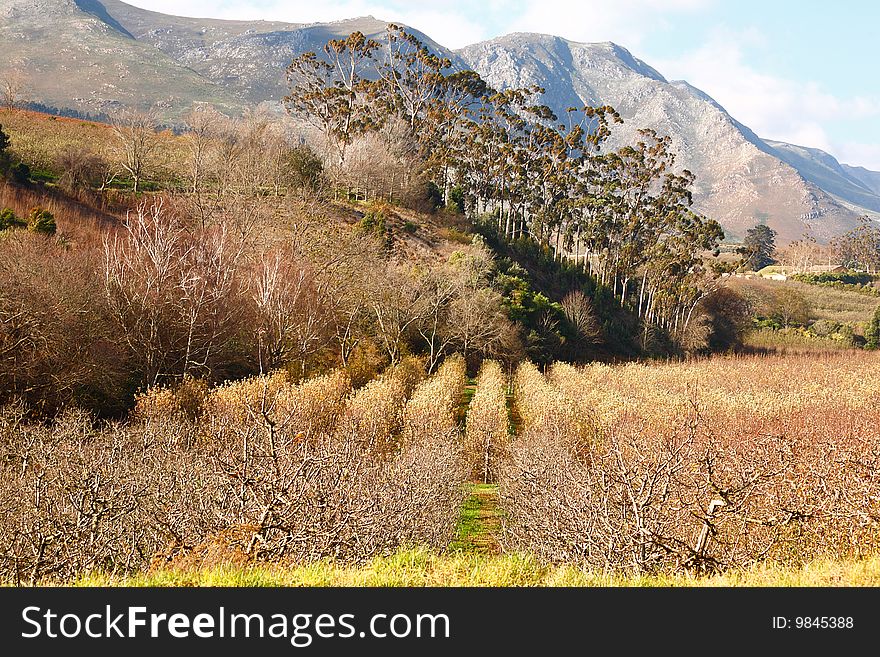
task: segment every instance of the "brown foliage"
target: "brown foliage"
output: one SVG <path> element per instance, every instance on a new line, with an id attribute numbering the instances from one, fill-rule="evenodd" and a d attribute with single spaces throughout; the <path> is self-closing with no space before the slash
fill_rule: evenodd
<path id="1" fill-rule="evenodd" d="M 4 282 L 0 292 L 0 402 L 15 398 L 26 400 L 36 410 L 52 413 L 67 402 L 75 401 L 89 408 L 114 409 L 116 389 L 124 385 L 124 372 L 120 368 L 117 338 L 105 308 L 100 303 L 100 289 L 93 265 L 89 259 L 66 248 L 57 240 L 24 231 L 11 231 L 0 239 L 0 275 Z"/>
<path id="2" fill-rule="evenodd" d="M 93 571 L 129 573 L 153 567 L 197 568 L 211 565 L 330 558 L 359 562 L 412 544 L 444 547 L 453 535 L 467 475 L 455 426 L 457 408 L 445 403 L 447 432 L 410 432 L 407 443 L 398 442 L 407 372 L 401 367 L 347 399 L 348 380 L 340 371 L 295 385 L 282 372 L 221 387 L 206 393 L 196 422 L 190 421 L 180 405 L 194 392 L 159 390 L 140 397 L 136 421 L 96 427 L 87 415 L 69 411 L 51 425 L 27 422 L 21 406 L 3 409 L 0 420 L 0 580 L 18 584 L 65 580 Z M 452 373 L 462 374 L 460 358 Z M 439 383 L 448 384 L 449 367 Z M 381 445 L 374 438 L 384 431 Z"/>
<path id="3" fill-rule="evenodd" d="M 505 546 L 509 549 L 529 549 L 549 559 L 574 561 L 591 567 L 634 572 L 687 569 L 698 571 L 749 566 L 768 559 L 796 565 L 818 557 L 859 558 L 877 550 L 879 471 L 876 392 L 860 379 L 861 363 L 841 358 L 817 365 L 805 359 L 721 361 L 683 366 L 610 368 L 597 366 L 581 372 L 570 368 L 554 372 L 552 384 L 560 395 L 578 401 L 579 414 L 587 414 L 594 430 L 586 437 L 571 429 L 564 409 L 547 408 L 540 422 L 527 421 L 524 436 L 510 445 L 511 458 L 501 473 L 502 502 L 505 510 Z M 791 376 L 777 389 L 747 383 L 754 368 L 767 369 L 770 364 L 782 369 L 777 376 Z M 809 380 L 792 375 L 808 366 L 814 368 Z M 702 373 L 699 389 L 689 380 Z M 524 397 L 521 406 L 528 412 L 531 403 Z M 820 385 L 820 396 L 810 392 Z"/>

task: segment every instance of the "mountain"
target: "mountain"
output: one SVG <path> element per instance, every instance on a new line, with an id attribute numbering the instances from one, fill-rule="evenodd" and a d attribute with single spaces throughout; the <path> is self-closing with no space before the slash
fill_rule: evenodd
<path id="1" fill-rule="evenodd" d="M 254 105 L 266 100 L 280 100 L 287 92 L 285 70 L 291 60 L 304 52 L 319 51 L 329 39 L 345 37 L 357 30 L 369 37 L 378 38 L 384 34 L 387 23 L 369 16 L 326 23 L 305 24 L 259 21 L 234 21 L 170 16 L 137 8 L 117 0 L 87 0 L 95 5 L 102 4 L 108 14 L 139 42 L 150 44 L 165 56 L 232 91 L 244 102 Z M 449 51 L 414 29 L 413 31 L 434 50 L 449 55 Z"/>
<path id="2" fill-rule="evenodd" d="M 416 31 L 433 50 L 451 58 L 455 68 L 471 67 L 498 88 L 538 84 L 546 89 L 543 101 L 561 115 L 568 106 L 606 104 L 614 105 L 626 122 L 615 134 L 616 144 L 632 141 L 638 128 L 649 127 L 671 136 L 679 165 L 696 173 L 695 208 L 720 221 L 731 238 L 738 239 L 756 223 L 765 223 L 777 230 L 781 244 L 810 232 L 823 242 L 855 225 L 860 214 L 880 212 L 880 173 L 840 164 L 820 151 L 762 140 L 705 93 L 682 81 L 671 81 L 622 47 L 612 43 L 584 44 L 546 35 L 518 33 L 475 44 L 453 53 Z M 143 10 L 117 0 L 0 0 L 0 52 L 12 53 L 8 64 L 23 69 L 29 79 L 29 98 L 46 104 L 88 111 L 108 111 L 119 105 L 157 106 L 166 120 L 177 120 L 198 100 L 232 113 L 266 101 L 277 103 L 286 94 L 285 68 L 291 59 L 303 52 L 317 50 L 329 39 L 343 37 L 357 29 L 374 38 L 382 34 L 387 23 L 370 17 L 316 24 L 183 18 Z"/>
<path id="3" fill-rule="evenodd" d="M 116 0 L 0 0 L 0 52 L 14 53 L 7 65 L 23 69 L 29 79 L 29 97 L 44 104 L 95 112 L 108 112 L 120 105 L 157 106 L 165 120 L 179 119 L 196 101 L 213 103 L 221 110 L 236 112 L 265 101 L 279 101 L 287 91 L 285 72 L 290 61 L 303 52 L 319 50 L 329 39 L 343 37 L 357 30 L 375 38 L 384 33 L 387 23 L 368 17 L 325 23 L 305 24 L 259 21 L 234 21 L 170 16 L 141 9 Z M 449 52 L 422 35 L 436 51 Z"/>
<path id="4" fill-rule="evenodd" d="M 845 172 L 851 177 L 859 181 L 867 188 L 880 196 L 880 172 L 872 171 L 860 166 L 853 166 L 845 164 L 841 164 Z"/>
<path id="5" fill-rule="evenodd" d="M 766 144 L 770 146 L 778 157 L 798 170 L 805 179 L 817 185 L 843 202 L 868 211 L 870 215 L 880 216 L 880 174 L 860 167 L 851 167 L 841 163 L 831 155 L 819 149 L 800 146 L 765 139 Z"/>
<path id="6" fill-rule="evenodd" d="M 818 177 L 801 174 L 798 166 L 729 115 L 724 108 L 706 94 L 683 81 L 670 81 L 625 49 L 613 43 L 582 44 L 547 35 L 521 33 L 504 36 L 464 48 L 458 53 L 493 86 L 504 87 L 539 84 L 545 87 L 544 101 L 560 115 L 568 105 L 609 104 L 619 111 L 626 124 L 615 132 L 617 144 L 634 140 L 638 129 L 646 126 L 671 136 L 678 164 L 696 173 L 695 207 L 722 223 L 729 237 L 741 238 L 747 229 L 762 222 L 777 230 L 780 243 L 798 239 L 809 230 L 822 242 L 854 226 L 861 212 L 834 197 L 835 190 L 824 189 Z M 865 195 L 865 203 L 880 199 Z"/>
<path id="7" fill-rule="evenodd" d="M 96 0 L 0 0 L 0 50 L 7 61 L 0 63 L 0 71 L 8 66 L 19 68 L 27 75 L 29 98 L 46 104 L 96 112 L 109 111 L 120 105 L 157 105 L 166 116 L 178 113 L 196 97 L 229 111 L 240 110 L 244 105 L 229 89 L 201 75 L 158 50 L 150 43 L 138 40 Z"/>

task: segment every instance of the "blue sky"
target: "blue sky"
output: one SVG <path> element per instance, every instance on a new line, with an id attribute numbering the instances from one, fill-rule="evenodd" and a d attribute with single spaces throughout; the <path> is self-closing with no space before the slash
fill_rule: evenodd
<path id="1" fill-rule="evenodd" d="M 858 0 L 830 2 L 783 0 L 545 0 L 541 2 L 512 2 L 501 0 L 448 0 L 430 3 L 388 0 L 128 0 L 137 6 L 178 15 L 313 22 L 367 15 L 401 21 L 424 32 L 443 45 L 455 48 L 510 32 L 521 31 L 551 33 L 576 41 L 615 41 L 671 79 L 685 79 L 715 98 L 735 117 L 763 137 L 821 148 L 847 163 L 880 170 L 880 77 L 876 72 L 880 42 L 880 3 Z"/>

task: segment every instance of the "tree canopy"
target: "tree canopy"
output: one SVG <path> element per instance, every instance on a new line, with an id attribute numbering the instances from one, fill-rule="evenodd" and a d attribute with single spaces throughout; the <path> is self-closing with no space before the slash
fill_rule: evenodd
<path id="1" fill-rule="evenodd" d="M 774 256 L 776 248 L 775 243 L 776 232 L 767 226 L 762 224 L 748 230 L 739 251 L 744 257 L 744 265 L 749 269 L 757 271 L 776 262 Z"/>
<path id="2" fill-rule="evenodd" d="M 544 90 L 536 86 L 495 91 L 473 71 L 452 71 L 450 60 L 435 54 L 415 36 L 393 23 L 379 42 L 356 32 L 345 39 L 328 41 L 321 53 L 308 52 L 295 59 L 287 70 L 291 90 L 285 100 L 287 110 L 319 127 L 336 168 L 343 166 L 350 146 L 360 136 L 405 133 L 401 142 L 412 145 L 419 170 L 447 205 L 466 213 L 476 224 L 493 228 L 504 240 L 532 239 L 562 260 L 570 261 L 610 290 L 620 303 L 645 321 L 675 333 L 685 329 L 695 305 L 712 289 L 712 274 L 704 265 L 704 253 L 714 251 L 724 235 L 719 224 L 691 210 L 694 174 L 676 168 L 671 139 L 648 129 L 639 130 L 637 142 L 612 151 L 606 145 L 622 117 L 610 106 L 569 107 L 561 118 L 538 100 Z"/>

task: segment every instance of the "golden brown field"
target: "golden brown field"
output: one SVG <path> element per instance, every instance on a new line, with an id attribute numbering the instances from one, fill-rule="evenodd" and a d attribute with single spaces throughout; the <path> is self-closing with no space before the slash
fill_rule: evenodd
<path id="1" fill-rule="evenodd" d="M 505 377 L 499 364 L 488 360 L 476 378 L 473 396 L 463 414 L 464 362 L 452 357 L 430 378 L 412 358 L 356 389 L 342 370 L 294 384 L 282 373 L 209 388 L 193 381 L 174 390 L 157 388 L 141 396 L 131 421 L 95 427 L 83 415 L 67 413 L 51 427 L 29 423 L 11 408 L 0 419 L 4 439 L 2 565 L 5 582 L 164 584 L 407 585 L 800 585 L 868 584 L 876 581 L 880 508 L 880 354 L 850 351 L 806 356 L 734 357 L 672 363 L 573 366 L 558 362 L 544 373 L 528 362 L 519 366 L 512 385 L 517 434 L 510 434 Z M 468 503 L 479 488 L 484 503 L 498 499 L 498 513 L 470 513 Z"/>
<path id="2" fill-rule="evenodd" d="M 504 542 L 508 548 L 533 552 L 548 560 L 578 563 L 586 567 L 633 572 L 689 572 L 749 568 L 768 560 L 797 567 L 817 558 L 856 559 L 876 554 L 880 487 L 880 383 L 878 354 L 846 353 L 805 356 L 726 358 L 661 365 L 594 365 L 579 369 L 557 363 L 546 378 L 531 365 L 520 366 L 516 380 L 517 400 L 525 429 L 513 444 L 498 487 L 506 519 Z"/>

